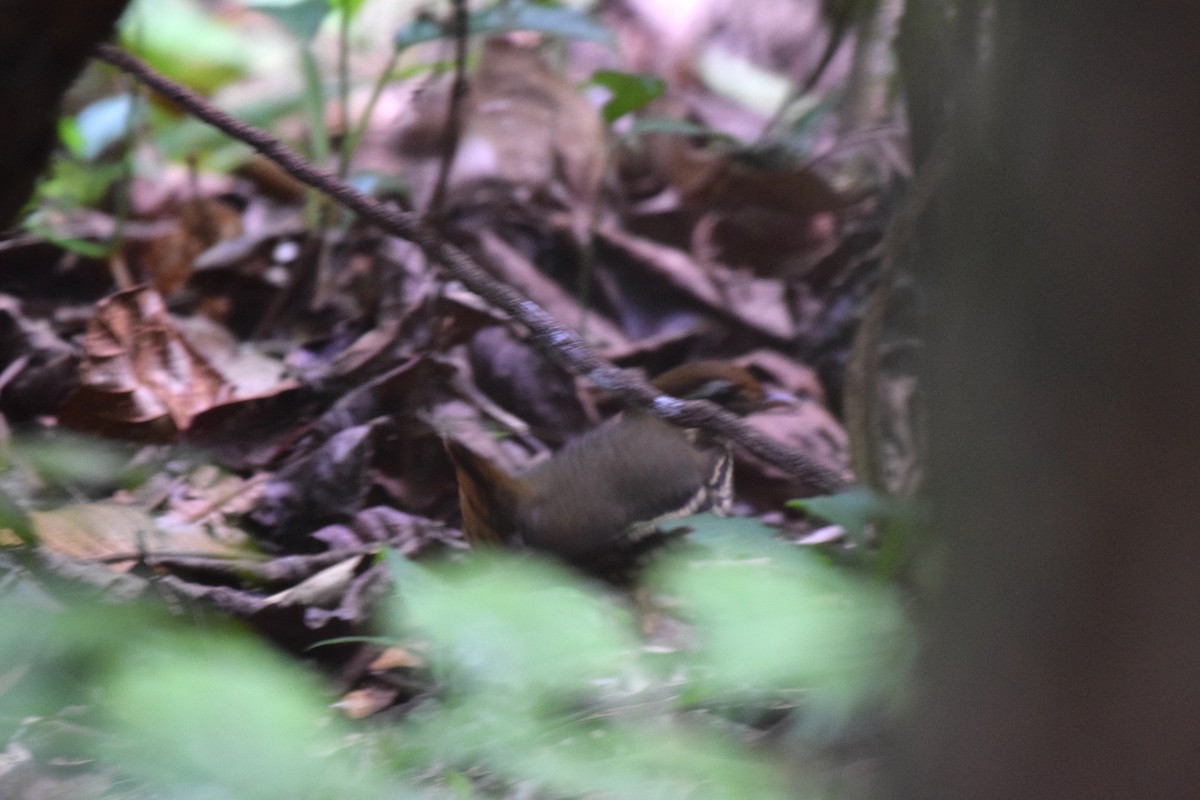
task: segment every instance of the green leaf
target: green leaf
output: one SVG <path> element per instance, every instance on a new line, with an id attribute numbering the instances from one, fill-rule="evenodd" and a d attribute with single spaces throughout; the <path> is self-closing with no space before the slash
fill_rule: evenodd
<path id="1" fill-rule="evenodd" d="M 470 14 L 468 18 L 468 34 L 491 36 L 517 31 L 531 31 L 565 38 L 592 41 L 607 45 L 612 45 L 612 33 L 604 26 L 586 14 L 572 9 L 533 4 L 517 1 L 497 4 Z M 399 49 L 452 36 L 453 29 L 423 15 L 400 28 L 393 37 L 394 46 Z"/>
<path id="2" fill-rule="evenodd" d="M 627 619 L 619 619 L 614 609 L 553 565 L 498 555 L 476 556 L 459 568 L 436 573 L 421 570 L 394 558 L 390 560 L 405 629 L 418 629 L 438 645 L 444 658 L 467 684 L 523 696 L 536 692 L 576 690 L 590 680 L 612 674 L 635 648 Z"/>
<path id="3" fill-rule="evenodd" d="M 231 139 L 216 129 L 191 117 L 175 119 L 152 107 L 152 123 L 155 133 L 155 143 L 167 157 L 181 160 L 189 156 L 198 154 L 203 168 L 214 171 L 229 171 L 242 163 L 254 152 L 249 146 Z M 304 97 L 298 93 L 283 93 L 229 109 L 229 113 L 249 124 L 269 128 L 282 118 L 303 109 Z"/>
<path id="4" fill-rule="evenodd" d="M 232 797 L 269 800 L 277 798 L 381 797 L 381 781 L 344 757 L 344 740 L 348 733 L 321 703 L 321 687 L 294 666 L 252 640 L 220 635 L 210 631 L 201 638 L 163 633 L 124 653 L 111 677 L 105 701 L 116 739 L 106 756 L 123 769 L 169 791 L 206 789 Z"/>
<path id="5" fill-rule="evenodd" d="M 78 435 L 65 433 L 52 439 L 45 438 L 33 439 L 25 437 L 13 440 L 10 449 L 13 457 L 31 466 L 43 480 L 58 484 L 72 484 L 76 483 L 100 485 L 108 484 L 119 480 L 129 460 L 121 448 L 110 442 Z"/>
<path id="6" fill-rule="evenodd" d="M 100 259 L 107 258 L 115 249 L 117 243 L 99 243 L 77 238 L 63 237 L 52 230 L 35 224 L 25 224 L 25 229 L 39 237 L 67 251 L 87 258 Z"/>
<path id="7" fill-rule="evenodd" d="M 19 570 L 8 574 L 9 584 L 0 599 L 0 674 L 7 676 L 8 683 L 0 697 L 0 735 L 7 739 L 23 717 L 55 714 L 67 706 L 89 702 L 94 698 L 99 678 L 108 659 L 140 631 L 148 630 L 155 617 L 134 606 L 115 607 L 98 603 L 94 594 L 76 593 L 65 582 L 44 584 L 35 573 Z M 68 608 L 63 601 L 73 596 L 85 601 Z"/>
<path id="8" fill-rule="evenodd" d="M 447 35 L 437 21 L 426 16 L 420 16 L 397 30 L 393 37 L 393 45 L 399 51 L 415 45 L 440 39 Z"/>
<path id="9" fill-rule="evenodd" d="M 312 48 L 305 45 L 300 51 L 302 72 L 304 79 L 304 93 L 309 149 L 308 156 L 320 164 L 328 156 L 330 145 L 324 112 L 325 96 L 321 72 Z"/>
<path id="10" fill-rule="evenodd" d="M 243 32 L 205 11 L 195 3 L 184 0 L 139 0 L 121 21 L 121 44 L 151 64 L 154 68 L 198 91 L 207 94 L 248 73 L 254 64 L 269 59 L 271 42 L 260 39 L 250 42 Z"/>
<path id="11" fill-rule="evenodd" d="M 787 503 L 788 507 L 799 509 L 812 516 L 843 527 L 854 540 L 862 540 L 866 525 L 884 518 L 896 516 L 901 509 L 900 504 L 893 499 L 875 492 L 867 488 L 854 488 L 838 494 L 791 501 Z"/>
<path id="12" fill-rule="evenodd" d="M 83 154 L 86 146 L 83 135 L 75 118 L 71 117 L 63 117 L 58 120 L 58 130 L 59 138 L 70 154 L 78 159 L 84 159 Z"/>
<path id="13" fill-rule="evenodd" d="M 479 12 L 478 19 L 471 28 L 471 32 L 491 35 L 515 31 L 530 31 L 558 36 L 563 38 L 592 41 L 604 44 L 612 44 L 612 34 L 607 28 L 583 12 L 567 8 L 518 2 L 497 4 Z"/>
<path id="14" fill-rule="evenodd" d="M 346 15 L 352 21 L 364 5 L 365 0 L 326 0 L 330 8 L 334 11 Z"/>
<path id="15" fill-rule="evenodd" d="M 683 521 L 694 529 L 692 546 L 682 549 L 661 568 L 658 579 L 677 597 L 684 614 L 695 624 L 700 651 L 700 671 L 716 693 L 760 692 L 765 689 L 801 689 L 844 705 L 878 684 L 881 675 L 894 668 L 903 653 L 904 628 L 897 600 L 877 583 L 832 566 L 816 552 L 772 539 L 772 530 L 751 520 L 725 520 L 703 515 Z"/>
<path id="16" fill-rule="evenodd" d="M 475 698 L 472 706 L 460 705 L 427 727 L 418 729 L 417 735 L 434 742 L 438 757 L 460 764 L 484 764 L 489 771 L 542 788 L 538 796 L 686 799 L 692 798 L 778 800 L 790 796 L 780 767 L 738 747 L 732 738 L 701 726 L 676 725 L 667 717 L 607 721 L 602 713 L 591 719 L 540 716 L 504 707 L 501 697 Z"/>
<path id="17" fill-rule="evenodd" d="M 593 73 L 591 82 L 607 89 L 611 92 L 611 97 L 602 109 L 603 120 L 609 124 L 626 115 L 641 109 L 662 95 L 667 85 L 662 79 L 648 75 L 641 75 L 611 70 L 601 70 Z"/>
<path id="18" fill-rule="evenodd" d="M 37 536 L 30 519 L 27 513 L 5 489 L 0 488 L 0 543 L 0 547 L 9 545 L 9 532 L 26 545 L 35 545 L 37 541 Z"/>
<path id="19" fill-rule="evenodd" d="M 38 184 L 36 203 L 32 206 L 33 211 L 23 223 L 26 228 L 42 234 L 44 228 L 53 228 L 56 217 L 52 209 L 92 207 L 110 191 L 114 184 L 127 176 L 128 169 L 122 161 L 101 159 L 89 163 L 64 153 L 52 158 L 49 175 Z M 68 241 L 60 234 L 49 231 L 49 237 L 56 241 Z"/>
<path id="20" fill-rule="evenodd" d="M 289 31 L 292 36 L 302 43 L 309 43 L 314 39 L 321 25 L 329 13 L 334 0 L 252 0 L 246 6 L 261 12 L 273 18 Z"/>

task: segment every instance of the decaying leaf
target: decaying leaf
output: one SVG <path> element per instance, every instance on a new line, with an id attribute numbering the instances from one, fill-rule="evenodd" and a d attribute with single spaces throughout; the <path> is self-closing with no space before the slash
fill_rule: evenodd
<path id="1" fill-rule="evenodd" d="M 163 441 L 186 429 L 195 415 L 228 397 L 231 391 L 225 379 L 183 338 L 172 324 L 161 296 L 153 290 L 141 287 L 115 294 L 100 303 L 88 325 L 83 341 L 84 357 L 80 367 L 81 385 L 60 410 L 60 420 L 73 427 L 109 434 Z"/>
<path id="2" fill-rule="evenodd" d="M 409 649 L 396 646 L 387 648 L 374 659 L 368 667 L 373 671 L 383 671 L 400 668 L 425 667 L 427 662 L 425 658 Z"/>
<path id="3" fill-rule="evenodd" d="M 567 196 L 587 206 L 598 190 L 604 167 L 605 151 L 604 130 L 596 109 L 564 78 L 553 70 L 536 51 L 496 37 L 486 42 L 478 68 L 472 77 L 470 92 L 464 104 L 462 133 L 450 176 L 451 187 L 492 179 L 537 192 L 565 188 Z M 422 94 L 414 105 L 413 115 L 399 137 L 401 150 L 416 158 L 439 157 L 446 132 L 446 110 L 449 106 L 449 85 Z M 418 197 L 432 190 L 431 185 L 417 189 Z"/>
<path id="4" fill-rule="evenodd" d="M 396 699 L 399 693 L 396 689 L 372 686 L 353 690 L 345 694 L 334 706 L 340 709 L 349 719 L 364 719 L 390 706 Z"/>
<path id="5" fill-rule="evenodd" d="M 245 551 L 239 544 L 218 540 L 199 528 L 168 530 L 161 528 L 149 514 L 139 508 L 108 502 L 78 504 L 50 511 L 30 512 L 30 517 L 39 545 L 49 551 L 75 559 L 101 562 L 119 570 L 129 569 L 139 557 L 165 552 L 217 556 L 244 555 Z M 112 560 L 125 555 L 129 560 Z"/>
<path id="6" fill-rule="evenodd" d="M 155 289 L 164 295 L 170 295 L 179 290 L 191 276 L 195 259 L 204 251 L 221 241 L 237 238 L 242 232 L 241 214 L 236 208 L 220 199 L 198 198 L 181 202 L 176 213 L 176 224 L 169 230 L 133 250 L 131 256 L 149 277 Z"/>
<path id="7" fill-rule="evenodd" d="M 739 323 L 773 337 L 786 338 L 794 330 L 794 321 L 786 302 L 785 289 L 781 281 L 737 273 L 722 264 L 703 265 L 684 251 L 634 235 L 615 226 L 605 226 L 597 232 L 601 240 L 641 269 L 642 274 L 625 282 L 631 284 L 625 293 L 632 296 L 629 301 L 636 302 L 638 290 L 645 294 L 647 276 L 653 276 L 655 283 L 673 290 L 672 299 L 677 303 L 682 299 L 690 299 L 714 311 L 734 317 Z M 660 311 L 658 317 L 668 316 Z"/>
<path id="8" fill-rule="evenodd" d="M 77 357 L 72 347 L 55 335 L 47 326 L 28 319 L 19 301 L 12 297 L 0 296 L 0 364 L 4 364 L 0 377 L 0 407 L 8 420 L 19 420 L 54 410 L 77 385 Z"/>
<path id="9" fill-rule="evenodd" d="M 364 557 L 356 555 L 321 571 L 297 585 L 266 598 L 265 603 L 269 605 L 297 605 L 327 608 L 335 606 L 343 597 Z"/>

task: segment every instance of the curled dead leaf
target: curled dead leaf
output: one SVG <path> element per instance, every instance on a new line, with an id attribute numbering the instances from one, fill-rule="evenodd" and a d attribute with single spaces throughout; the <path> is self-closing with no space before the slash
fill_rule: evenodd
<path id="1" fill-rule="evenodd" d="M 59 411 L 60 420 L 69 426 L 110 435 L 162 442 L 187 429 L 195 415 L 228 398 L 232 391 L 225 379 L 184 339 L 172 323 L 161 296 L 151 288 L 137 287 L 111 296 L 100 303 L 88 324 L 83 341 L 83 358 L 80 368 L 81 384 Z"/>

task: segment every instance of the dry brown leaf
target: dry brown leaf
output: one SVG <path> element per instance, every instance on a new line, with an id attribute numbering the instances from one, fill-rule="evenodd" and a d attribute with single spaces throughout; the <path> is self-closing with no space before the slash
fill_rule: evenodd
<path id="1" fill-rule="evenodd" d="M 534 460 L 527 450 L 514 442 L 513 437 L 497 438 L 493 428 L 484 423 L 482 413 L 475 407 L 462 400 L 450 400 L 436 405 L 420 413 L 419 417 L 440 436 L 453 439 L 478 454 L 512 472 L 518 472 L 531 466 Z"/>
<path id="2" fill-rule="evenodd" d="M 241 212 L 223 200 L 206 198 L 183 201 L 177 212 L 177 223 L 174 228 L 139 247 L 131 248 L 130 256 L 149 278 L 155 289 L 165 295 L 171 295 L 182 287 L 190 278 L 195 258 L 218 242 L 236 238 L 242 234 Z"/>
<path id="3" fill-rule="evenodd" d="M 536 51 L 499 38 L 487 41 L 463 108 L 463 129 L 449 180 L 452 187 L 483 180 L 498 180 L 539 192 L 562 186 L 569 196 L 584 205 L 589 205 L 599 189 L 605 162 L 605 132 L 597 112 L 575 87 L 552 69 Z M 400 147 L 408 156 L 438 159 L 446 132 L 446 110 L 449 104 L 449 85 L 419 95 L 412 109 L 413 117 L 400 135 Z M 421 197 L 432 189 L 416 192 Z"/>
<path id="4" fill-rule="evenodd" d="M 681 206 L 693 220 L 690 236 L 693 253 L 706 253 L 705 260 L 716 261 L 735 267 L 747 267 L 762 275 L 795 277 L 805 274 L 833 252 L 840 240 L 839 215 L 852 201 L 834 190 L 822 175 L 810 166 L 790 163 L 771 163 L 771 159 L 734 151 L 697 147 L 683 136 L 655 134 L 647 138 L 646 146 L 640 153 L 643 169 L 663 176 L 677 192 Z"/>
<path id="5" fill-rule="evenodd" d="M 518 339 L 504 327 L 496 326 L 479 332 L 469 346 L 468 353 L 474 384 L 464 378 L 456 383 L 459 393 L 509 430 L 522 435 L 536 429 L 539 438 L 551 444 L 561 444 L 569 437 L 581 434 L 596 421 L 594 410 L 585 404 L 575 377 L 527 343 Z"/>
<path id="6" fill-rule="evenodd" d="M 200 465 L 172 488 L 166 502 L 167 510 L 157 518 L 157 525 L 161 530 L 186 534 L 202 532 L 214 540 L 235 545 L 249 539 L 238 523 L 241 516 L 253 509 L 263 494 L 268 477 L 262 473 L 246 478 L 227 473 L 212 465 Z"/>
<path id="7" fill-rule="evenodd" d="M 486 259 L 497 268 L 503 281 L 518 290 L 521 294 L 537 303 L 557 320 L 573 327 L 579 326 L 585 315 L 582 306 L 566 291 L 502 238 L 493 232 L 485 230 L 480 232 L 480 245 Z M 604 355 L 629 349 L 628 338 L 609 320 L 592 310 L 586 317 L 586 335 Z"/>
<path id="8" fill-rule="evenodd" d="M 367 668 L 371 671 L 382 672 L 392 669 L 423 667 L 427 664 L 422 657 L 402 647 L 393 646 L 387 648 L 374 659 Z"/>
<path id="9" fill-rule="evenodd" d="M 382 687 L 365 687 L 345 693 L 334 706 L 340 709 L 349 719 L 362 719 L 370 716 L 388 707 L 395 701 L 399 694 L 398 690 Z"/>
<path id="10" fill-rule="evenodd" d="M 101 302 L 87 327 L 83 342 L 84 355 L 80 368 L 81 385 L 60 410 L 60 420 L 73 427 L 105 433 L 159 441 L 170 439 L 179 431 L 186 430 L 195 415 L 230 397 L 231 389 L 223 377 L 175 329 L 160 295 L 152 289 L 140 287 L 118 293 Z"/>
<path id="11" fill-rule="evenodd" d="M 656 277 L 715 311 L 729 315 L 748 327 L 779 339 L 787 339 L 794 334 L 794 321 L 788 306 L 785 287 L 781 281 L 737 273 L 719 264 L 702 265 L 683 251 L 631 234 L 613 224 L 606 224 L 596 234 L 606 243 L 622 251 Z"/>
<path id="12" fill-rule="evenodd" d="M 739 366 L 759 369 L 768 372 L 774 383 L 793 396 L 809 398 L 820 404 L 825 404 L 826 400 L 825 390 L 816 371 L 811 367 L 786 356 L 776 351 L 767 349 L 759 349 L 744 354 L 733 360 Z"/>
<path id="13" fill-rule="evenodd" d="M 161 529 L 147 513 L 138 508 L 112 503 L 98 502 L 65 507 L 57 510 L 30 512 L 30 519 L 40 547 L 76 559 L 103 561 L 127 554 L 148 556 L 165 552 L 177 553 L 182 552 L 199 555 L 242 555 L 245 551 L 235 544 L 217 540 L 198 527 L 171 531 Z M 133 566 L 135 559 L 108 564 L 114 569 L 121 571 Z"/>
<path id="14" fill-rule="evenodd" d="M 11 422 L 42 414 L 52 413 L 79 383 L 76 351 L 47 327 L 27 317 L 21 301 L 6 295 L 0 297 L 0 363 L 5 365 L 0 375 L 0 396 L 6 421 Z"/>
<path id="15" fill-rule="evenodd" d="M 824 466 L 841 474 L 846 480 L 850 480 L 848 438 L 842 426 L 823 405 L 806 399 L 794 405 L 749 415 L 745 420 L 749 425 L 766 435 L 805 453 Z M 759 508 L 777 508 L 786 500 L 796 496 L 797 487 L 784 473 L 741 448 L 735 448 L 737 459 L 737 483 L 739 495 L 752 500 Z"/>
<path id="16" fill-rule="evenodd" d="M 269 355 L 255 343 L 241 343 L 226 326 L 201 313 L 190 317 L 172 319 L 172 323 L 188 343 L 229 383 L 228 395 L 240 399 L 270 396 L 298 385 L 297 381 L 285 379 L 287 369 L 281 359 Z"/>
<path id="17" fill-rule="evenodd" d="M 694 147 L 686 137 L 674 136 L 665 141 L 668 171 L 685 204 L 712 210 L 736 211 L 751 208 L 776 210 L 792 215 L 794 219 L 802 219 L 816 214 L 841 210 L 847 202 L 814 170 L 806 166 L 761 164 L 735 154 Z"/>
<path id="18" fill-rule="evenodd" d="M 328 608 L 336 607 L 353 581 L 357 569 L 365 556 L 354 556 L 321 571 L 297 585 L 266 598 L 264 602 L 267 605 L 287 606 L 294 605 Z"/>
<path id="19" fill-rule="evenodd" d="M 242 398 L 219 404 L 197 415 L 187 431 L 185 441 L 201 448 L 230 468 L 239 469 L 261 468 L 274 461 L 293 444 L 306 424 L 319 414 L 325 405 L 315 390 L 302 386 L 289 388 L 261 397 Z"/>

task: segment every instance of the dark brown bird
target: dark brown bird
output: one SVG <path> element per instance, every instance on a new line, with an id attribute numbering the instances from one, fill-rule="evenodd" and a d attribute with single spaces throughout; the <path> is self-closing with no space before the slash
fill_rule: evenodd
<path id="1" fill-rule="evenodd" d="M 451 439 L 445 445 L 457 471 L 464 532 L 472 545 L 510 544 L 544 551 L 586 571 L 605 574 L 623 569 L 653 542 L 667 538 L 658 526 L 670 519 L 704 511 L 727 514 L 732 504 L 732 460 L 728 444 L 713 441 L 692 430 L 683 430 L 646 413 L 630 411 L 571 442 L 549 460 L 520 475 L 513 475 Z M 686 364 L 661 375 L 653 382 L 662 392 L 688 399 L 709 399 L 742 414 L 765 404 L 763 388 L 747 370 L 725 362 L 705 361 Z"/>

